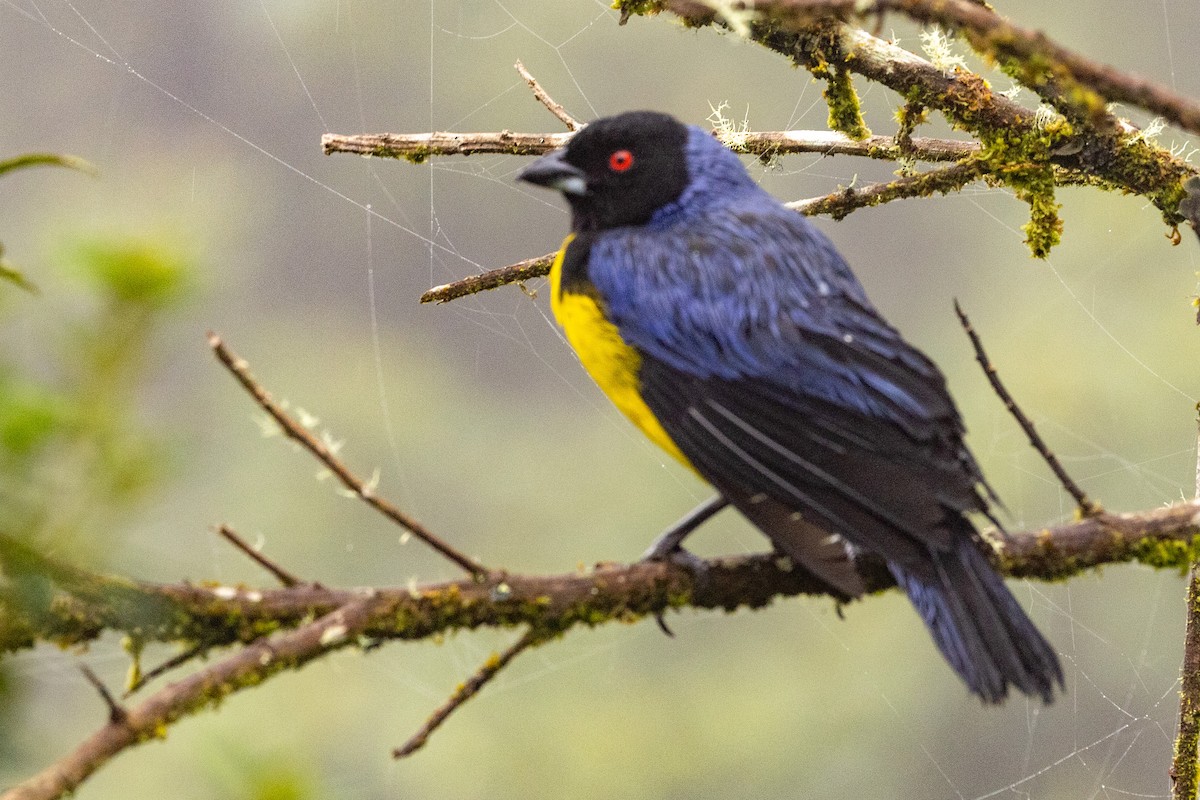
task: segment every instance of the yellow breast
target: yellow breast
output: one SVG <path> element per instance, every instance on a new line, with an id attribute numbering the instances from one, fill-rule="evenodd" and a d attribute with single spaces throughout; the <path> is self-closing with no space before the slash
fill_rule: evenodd
<path id="1" fill-rule="evenodd" d="M 638 378 L 641 356 L 624 341 L 616 327 L 607 319 L 600 298 L 593 293 L 562 292 L 562 265 L 567 248 L 574 237 L 573 233 L 567 237 L 554 262 L 550 273 L 551 307 L 553 313 L 586 370 L 615 405 L 651 440 L 689 469 L 694 469 L 670 438 L 641 396 Z"/>

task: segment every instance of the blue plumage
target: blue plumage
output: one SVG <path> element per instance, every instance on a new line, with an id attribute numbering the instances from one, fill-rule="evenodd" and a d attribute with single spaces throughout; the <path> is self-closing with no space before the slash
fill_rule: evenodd
<path id="1" fill-rule="evenodd" d="M 1057 657 L 992 569 L 967 514 L 987 511 L 982 473 L 962 442 L 964 428 L 938 369 L 879 315 L 848 266 L 824 234 L 756 185 L 737 157 L 708 134 L 658 114 L 636 112 L 594 122 L 572 140 L 565 152 L 545 157 L 521 174 L 527 180 L 561 189 L 572 205 L 574 239 L 569 239 L 560 266 L 559 292 L 588 301 L 606 321 L 593 331 L 560 317 L 577 348 L 613 325 L 624 350 L 606 360 L 584 362 L 614 399 L 631 384 L 679 454 L 785 552 L 826 582 L 837 596 L 854 597 L 865 589 L 853 566 L 855 554 L 866 550 L 882 557 L 925 621 L 938 647 L 971 690 L 990 703 L 1002 700 L 1011 686 L 1049 701 L 1062 676 Z"/>

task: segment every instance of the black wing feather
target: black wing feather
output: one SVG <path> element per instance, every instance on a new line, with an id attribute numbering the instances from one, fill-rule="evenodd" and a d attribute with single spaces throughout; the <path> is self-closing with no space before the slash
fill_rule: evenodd
<path id="1" fill-rule="evenodd" d="M 806 521 L 827 535 L 836 533 L 858 547 L 870 550 L 921 575 L 931 568 L 929 550 L 953 551 L 959 530 L 947 520 L 969 510 L 983 510 L 984 504 L 975 489 L 973 475 L 960 465 L 957 436 L 919 440 L 892 422 L 790 391 L 766 378 L 746 377 L 734 380 L 697 377 L 644 354 L 639 376 L 643 397 L 670 436 L 705 479 L 730 497 L 763 495 L 790 510 L 802 512 Z M 775 540 L 780 530 L 763 528 Z"/>

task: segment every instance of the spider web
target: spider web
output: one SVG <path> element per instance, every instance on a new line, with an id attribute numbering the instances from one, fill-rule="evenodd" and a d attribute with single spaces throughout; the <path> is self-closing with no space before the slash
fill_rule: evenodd
<path id="1" fill-rule="evenodd" d="M 773 55 L 732 35 L 685 31 L 666 18 L 632 20 L 623 29 L 603 2 L 316 3 L 170 4 L 0 0 L 0 60 L 6 80 L 4 149 L 74 152 L 98 164 L 102 177 L 86 186 L 54 180 L 0 200 L 8 250 L 33 253 L 64 229 L 169 231 L 193 243 L 205 273 L 203 296 L 162 337 L 163 378 L 147 395 L 187 444 L 180 478 L 112 549 L 108 569 L 169 582 L 185 577 L 262 583 L 264 579 L 205 530 L 227 519 L 297 573 L 336 585 L 394 584 L 453 576 L 450 568 L 343 498 L 299 456 L 259 439 L 247 404 L 202 356 L 203 329 L 219 330 L 273 390 L 316 414 L 360 472 L 378 471 L 381 490 L 484 563 L 532 573 L 635 557 L 659 530 L 708 494 L 633 432 L 585 378 L 549 318 L 540 280 L 431 308 L 415 304 L 424 288 L 553 249 L 567 226 L 558 201 L 512 181 L 521 159 L 483 156 L 410 164 L 320 156 L 323 131 L 560 130 L 510 66 L 518 58 L 578 118 L 653 106 L 702 124 L 713 108 L 758 130 L 826 126 L 820 87 Z M 1015 697 L 1003 708 L 979 708 L 941 661 L 908 604 L 894 593 L 851 605 L 842 620 L 828 601 L 795 599 L 751 615 L 679 614 L 671 641 L 650 625 L 579 632 L 520 659 L 412 760 L 393 766 L 386 753 L 509 635 L 484 633 L 328 659 L 176 727 L 166 747 L 141 748 L 118 759 L 81 790 L 84 797 L 253 795 L 272 776 L 286 776 L 300 796 L 541 797 L 1168 797 L 1183 622 L 1181 576 L 1129 565 L 1055 584 L 1010 584 L 1063 657 L 1068 692 L 1050 708 Z M 1015 531 L 1069 520 L 1074 507 L 987 387 L 950 308 L 956 297 L 971 315 L 1005 381 L 1076 479 L 1109 510 L 1144 510 L 1194 494 L 1195 473 L 1197 243 L 1169 247 L 1157 212 L 1139 199 L 1063 190 L 1064 241 L 1044 263 L 1031 261 L 1022 242 L 1025 208 L 1006 191 L 975 188 L 944 198 L 895 204 L 817 223 L 832 235 L 883 312 L 943 368 L 971 432 L 970 443 L 1007 507 L 1006 526 Z M 1190 0 L 1166 0 L 1140 9 L 1093 0 L 1065 11 L 1026 1 L 1000 9 L 1082 51 L 1198 96 L 1200 68 L 1187 54 L 1200 13 Z M 73 667 L 77 657 L 41 649 L 8 661 L 23 694 L 22 759 L 0 766 L 0 787 L 39 768 L 100 723 L 102 710 Z M 795 199 L 890 177 L 893 164 L 793 156 L 754 171 L 777 197 Z M 764 540 L 737 519 L 721 517 L 695 538 L 701 553 L 761 551 Z M 896 97 L 858 81 L 871 126 L 891 133 Z M 102 641 L 85 658 L 115 686 L 128 662 L 117 641 Z M 889 17 L 885 34 L 919 50 L 919 31 Z M 1188 140 L 1167 129 L 1158 142 L 1185 150 Z"/>

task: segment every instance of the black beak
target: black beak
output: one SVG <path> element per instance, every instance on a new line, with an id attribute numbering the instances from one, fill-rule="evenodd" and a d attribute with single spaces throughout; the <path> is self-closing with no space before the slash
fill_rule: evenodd
<path id="1" fill-rule="evenodd" d="M 557 190 L 567 195 L 583 195 L 587 193 L 587 184 L 585 172 L 565 161 L 565 150 L 559 149 L 540 158 L 524 169 L 517 175 L 517 179 Z"/>

